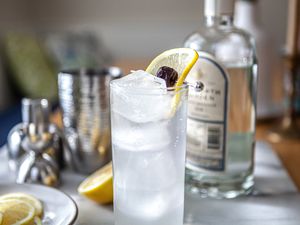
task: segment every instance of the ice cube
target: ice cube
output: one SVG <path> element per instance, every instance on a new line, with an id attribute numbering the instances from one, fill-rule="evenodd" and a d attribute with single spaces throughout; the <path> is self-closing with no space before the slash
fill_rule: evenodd
<path id="1" fill-rule="evenodd" d="M 176 204 L 178 197 L 180 200 L 181 186 L 177 181 L 178 176 L 174 159 L 172 156 L 172 149 L 166 149 L 163 150 L 138 152 L 120 150 L 117 160 L 120 162 L 114 171 L 116 194 L 115 199 L 120 208 L 126 209 L 127 213 L 131 214 L 135 217 L 142 217 L 146 219 L 155 219 L 160 217 Z M 135 207 L 138 203 L 139 207 Z"/>
<path id="2" fill-rule="evenodd" d="M 125 150 L 136 151 L 156 151 L 160 149 L 165 148 L 170 143 L 171 139 L 168 128 L 168 121 L 161 121 L 145 123 L 139 123 L 133 122 L 129 120 L 117 113 L 114 113 L 112 116 L 113 123 L 114 123 L 118 126 L 114 126 L 114 131 L 112 137 L 113 143 L 121 147 Z"/>
<path id="3" fill-rule="evenodd" d="M 154 76 L 144 71 L 138 70 L 140 71 L 135 71 L 129 75 L 125 76 L 125 77 L 114 81 L 112 96 L 111 95 L 112 110 L 114 113 L 118 113 L 130 120 L 139 123 L 144 123 L 148 122 L 161 120 L 167 117 L 171 109 L 171 104 L 172 96 L 167 93 L 166 88 L 166 84 L 164 80 L 160 78 Z"/>
<path id="4" fill-rule="evenodd" d="M 130 87 L 138 89 L 145 88 L 150 88 L 154 89 L 151 91 L 157 91 L 157 88 L 162 88 L 162 89 L 166 88 L 166 84 L 165 80 L 158 77 L 154 76 L 150 74 L 145 71 L 141 70 L 136 70 L 138 71 L 131 71 L 131 74 L 128 75 L 118 80 L 118 85 L 125 87 Z"/>
<path id="5" fill-rule="evenodd" d="M 175 161 L 174 150 L 171 146 L 170 137 L 166 129 L 164 129 L 164 125 L 160 123 L 155 126 L 155 123 L 151 123 L 138 129 L 127 129 L 123 131 L 120 129 L 113 133 L 113 146 L 115 154 L 114 157 L 114 161 L 119 169 L 115 171 L 116 182 L 119 186 L 134 189 L 138 188 L 145 191 L 154 189 L 159 190 L 172 186 L 178 177 L 177 175 Z M 119 175 L 120 172 L 124 175 Z"/>

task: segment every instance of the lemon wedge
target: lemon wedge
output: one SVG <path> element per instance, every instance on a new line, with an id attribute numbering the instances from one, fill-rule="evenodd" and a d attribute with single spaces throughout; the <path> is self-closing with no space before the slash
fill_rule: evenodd
<path id="1" fill-rule="evenodd" d="M 23 201 L 13 199 L 9 199 L 7 200 L 1 200 L 0 203 L 0 211 L 3 215 L 2 221 L 1 225 L 29 225 L 33 224 L 34 219 L 35 211 L 34 207 L 27 203 Z"/>
<path id="2" fill-rule="evenodd" d="M 112 180 L 113 176 L 112 171 L 112 163 L 109 163 L 103 167 L 95 172 L 84 180 L 79 186 L 78 188 L 78 192 L 88 198 L 99 203 L 104 204 L 111 203 L 113 200 L 113 184 Z"/>
<path id="3" fill-rule="evenodd" d="M 179 76 L 178 80 L 175 86 L 178 87 L 182 86 L 188 74 L 196 62 L 199 57 L 198 53 L 194 49 L 188 48 L 177 48 L 169 50 L 168 50 L 162 53 L 153 59 L 152 61 L 147 68 L 146 71 L 147 72 L 155 76 L 160 67 L 165 66 L 171 67 L 172 68 L 177 71 L 177 72 Z"/>
<path id="4" fill-rule="evenodd" d="M 197 61 L 199 57 L 198 52 L 193 49 L 189 48 L 177 48 L 168 50 L 162 53 L 152 60 L 149 66 L 147 67 L 146 72 L 156 76 L 158 69 L 163 66 L 167 66 L 172 68 L 177 71 L 179 77 L 175 85 L 175 91 L 177 92 L 173 99 L 171 109 L 171 116 L 174 115 L 180 102 L 181 98 L 180 88 L 183 84 L 186 78 L 190 71 Z"/>
<path id="5" fill-rule="evenodd" d="M 0 201 L 5 200 L 10 200 L 10 199 L 14 200 L 18 200 L 23 201 L 33 206 L 35 210 L 35 216 L 41 216 L 43 212 L 43 207 L 41 201 L 40 201 L 36 198 L 31 195 L 23 193 L 8 193 L 10 194 L 6 194 L 0 197 Z"/>

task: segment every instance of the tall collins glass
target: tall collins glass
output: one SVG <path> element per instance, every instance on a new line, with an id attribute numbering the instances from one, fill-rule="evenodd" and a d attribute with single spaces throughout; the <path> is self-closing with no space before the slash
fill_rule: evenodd
<path id="1" fill-rule="evenodd" d="M 187 99 L 188 89 L 185 85 L 179 88 L 175 88 L 139 87 L 139 82 L 137 78 L 136 83 L 130 74 L 124 78 L 112 81 L 110 86 L 111 94 L 111 116 L 112 130 L 114 189 L 114 203 L 115 225 L 183 225 L 185 155 L 186 141 Z M 180 101 L 176 104 L 174 109 L 174 101 Z"/>

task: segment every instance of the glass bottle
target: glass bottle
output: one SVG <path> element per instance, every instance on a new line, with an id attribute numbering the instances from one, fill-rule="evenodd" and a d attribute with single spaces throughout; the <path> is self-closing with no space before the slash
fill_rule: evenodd
<path id="1" fill-rule="evenodd" d="M 263 29 L 261 21 L 261 14 L 258 0 L 237 0 L 235 6 L 235 16 L 234 23 L 236 26 L 245 30 L 252 35 L 255 39 L 256 49 L 258 61 L 260 62 L 258 70 L 259 76 L 258 80 L 257 99 L 257 117 L 262 119 L 278 115 L 282 110 L 282 104 L 280 104 L 273 99 L 272 92 L 273 92 L 272 88 L 275 84 L 273 75 L 277 73 L 281 70 L 281 63 L 278 63 L 279 57 L 277 53 L 277 46 L 274 45 L 271 35 Z"/>
<path id="2" fill-rule="evenodd" d="M 190 83 L 201 81 L 204 85 L 204 91 L 197 93 L 190 89 L 189 103 L 186 177 L 188 190 L 205 196 L 220 198 L 233 198 L 239 195 L 250 193 L 254 184 L 253 178 L 255 135 L 257 66 L 254 42 L 253 38 L 246 32 L 235 27 L 233 23 L 234 7 L 234 0 L 205 0 L 205 26 L 201 30 L 190 35 L 186 40 L 184 45 L 199 51 L 200 58 L 188 77 Z M 213 75 L 213 68 L 208 69 L 201 61 L 201 55 L 207 55 L 215 68 L 223 68 L 223 78 Z M 219 93 L 222 98 L 217 99 L 210 92 Z"/>

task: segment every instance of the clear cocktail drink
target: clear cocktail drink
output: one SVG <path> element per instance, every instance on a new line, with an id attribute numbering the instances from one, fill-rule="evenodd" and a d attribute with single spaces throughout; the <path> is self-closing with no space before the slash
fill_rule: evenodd
<path id="1" fill-rule="evenodd" d="M 163 80 L 141 71 L 136 71 L 131 75 L 111 82 L 111 110 L 112 132 L 114 188 L 114 203 L 115 225 L 183 225 L 184 190 L 184 176 L 186 141 L 187 85 L 179 88 L 166 88 Z"/>

